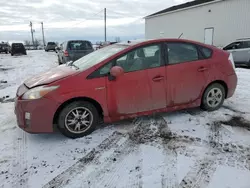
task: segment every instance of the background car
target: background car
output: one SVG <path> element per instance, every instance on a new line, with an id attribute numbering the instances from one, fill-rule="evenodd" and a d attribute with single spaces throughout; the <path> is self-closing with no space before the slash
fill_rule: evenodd
<path id="1" fill-rule="evenodd" d="M 91 42 L 86 40 L 69 40 L 71 41 L 67 41 L 61 44 L 59 48 L 57 48 L 58 62 L 60 64 L 64 64 L 70 61 L 75 61 L 88 54 L 94 51 L 94 49 Z"/>
<path id="2" fill-rule="evenodd" d="M 7 43 L 0 43 L 0 53 L 5 52 L 3 53 L 7 53 L 6 54 L 10 52 L 10 45 Z"/>
<path id="3" fill-rule="evenodd" d="M 71 64 L 57 67 L 27 80 L 18 88 L 15 106 L 15 111 L 19 127 L 28 132 L 33 133 L 47 133 L 55 131 L 53 125 L 57 125 L 60 131 L 66 136 L 72 138 L 81 137 L 91 133 L 99 123 L 103 121 L 106 123 L 117 121 L 122 119 L 152 114 L 156 112 L 166 112 L 188 108 L 200 107 L 205 110 L 210 111 L 219 109 L 222 105 L 225 99 L 229 98 L 234 94 L 237 84 L 237 77 L 235 70 L 233 59 L 231 54 L 215 47 L 192 41 L 177 39 L 159 39 L 157 40 L 151 40 L 119 43 L 111 45 L 95 51 L 85 56 Z"/>
<path id="4" fill-rule="evenodd" d="M 250 68 L 250 38 L 245 38 L 247 39 L 239 39 L 236 41 L 230 44 L 223 48 L 223 50 L 229 51 L 233 56 L 236 67 L 245 66 Z"/>
<path id="5" fill-rule="evenodd" d="M 27 55 L 26 49 L 25 48 L 23 44 L 21 43 L 12 43 L 11 46 L 11 56 L 15 55 L 16 54 L 20 54 Z"/>
<path id="6" fill-rule="evenodd" d="M 48 42 L 46 48 L 45 46 L 45 50 L 46 52 L 51 51 L 56 51 L 56 48 L 57 46 L 55 42 Z"/>

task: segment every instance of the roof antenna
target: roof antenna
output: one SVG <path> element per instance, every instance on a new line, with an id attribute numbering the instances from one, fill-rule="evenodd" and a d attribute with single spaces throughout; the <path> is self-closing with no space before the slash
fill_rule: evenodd
<path id="1" fill-rule="evenodd" d="M 181 35 L 177 38 L 180 39 L 183 34 L 182 32 Z"/>

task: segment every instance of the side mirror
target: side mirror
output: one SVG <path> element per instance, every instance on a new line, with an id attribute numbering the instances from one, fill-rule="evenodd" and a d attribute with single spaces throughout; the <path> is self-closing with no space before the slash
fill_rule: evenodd
<path id="1" fill-rule="evenodd" d="M 110 75 L 116 77 L 118 77 L 124 74 L 124 69 L 122 67 L 118 66 L 113 66 L 110 70 Z"/>

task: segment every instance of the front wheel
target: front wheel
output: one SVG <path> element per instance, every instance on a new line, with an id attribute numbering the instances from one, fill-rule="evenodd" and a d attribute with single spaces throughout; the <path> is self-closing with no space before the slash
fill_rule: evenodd
<path id="1" fill-rule="evenodd" d="M 95 130 L 95 128 L 99 121 L 99 115 L 97 110 L 94 105 L 86 101 L 76 101 L 69 104 L 65 107 L 63 109 L 59 115 L 58 123 L 59 129 L 64 136 L 71 138 L 77 138 L 82 137 L 89 134 Z"/>
<path id="2" fill-rule="evenodd" d="M 202 100 L 201 108 L 208 111 L 213 111 L 219 109 L 222 105 L 224 101 L 225 97 L 225 90 L 224 86 L 218 83 L 214 83 L 207 87 L 203 95 Z"/>

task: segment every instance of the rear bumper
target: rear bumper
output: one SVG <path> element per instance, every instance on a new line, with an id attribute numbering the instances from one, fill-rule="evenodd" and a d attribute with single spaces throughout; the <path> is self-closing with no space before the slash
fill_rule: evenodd
<path id="1" fill-rule="evenodd" d="M 229 76 L 228 75 L 228 80 L 227 84 L 228 88 L 227 97 L 228 98 L 232 97 L 235 92 L 235 91 L 237 87 L 238 79 L 236 74 L 234 74 Z"/>
<path id="2" fill-rule="evenodd" d="M 53 118 L 57 108 L 59 104 L 52 100 L 45 98 L 41 98 L 43 99 L 31 100 L 24 100 L 16 99 L 15 102 L 15 112 L 18 126 L 25 131 L 31 133 L 50 133 L 54 131 L 53 128 Z M 29 113 L 29 119 L 24 115 L 28 113 Z"/>
<path id="3" fill-rule="evenodd" d="M 25 54 L 26 52 L 26 50 L 12 50 L 11 53 L 14 54 Z"/>

